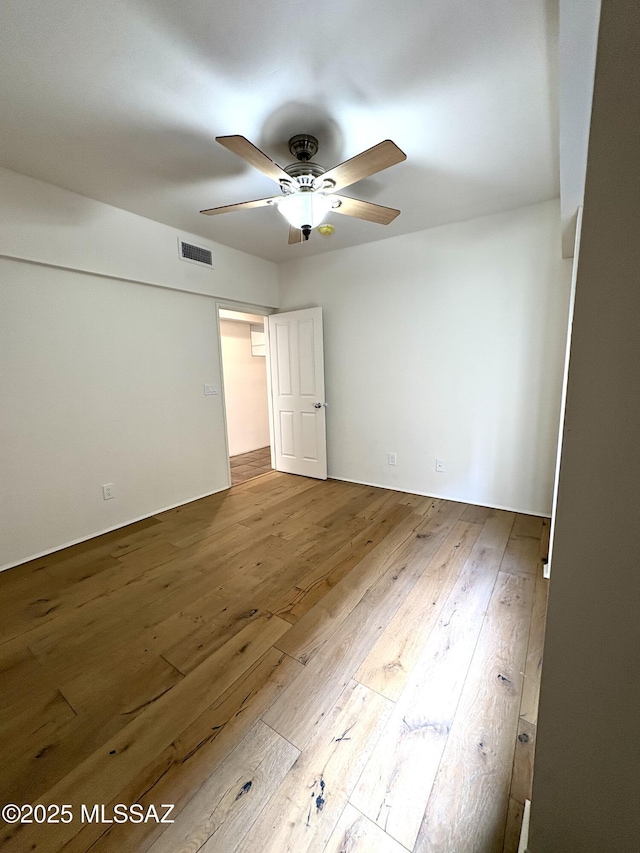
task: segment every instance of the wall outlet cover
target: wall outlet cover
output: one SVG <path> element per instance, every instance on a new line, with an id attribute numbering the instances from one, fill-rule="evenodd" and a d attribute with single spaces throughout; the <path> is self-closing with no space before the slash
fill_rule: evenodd
<path id="1" fill-rule="evenodd" d="M 103 499 L 106 500 L 113 499 L 115 496 L 115 487 L 113 483 L 109 483 L 107 484 L 103 484 L 102 488 L 103 492 Z"/>
<path id="2" fill-rule="evenodd" d="M 214 384 L 204 384 L 204 394 L 208 396 L 211 395 L 219 395 L 219 389 L 218 385 Z"/>

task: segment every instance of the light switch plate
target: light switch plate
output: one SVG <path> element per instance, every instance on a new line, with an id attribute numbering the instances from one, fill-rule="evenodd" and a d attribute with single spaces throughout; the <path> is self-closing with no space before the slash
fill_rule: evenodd
<path id="1" fill-rule="evenodd" d="M 204 384 L 204 394 L 208 396 L 211 395 L 219 395 L 219 387 L 215 384 Z"/>

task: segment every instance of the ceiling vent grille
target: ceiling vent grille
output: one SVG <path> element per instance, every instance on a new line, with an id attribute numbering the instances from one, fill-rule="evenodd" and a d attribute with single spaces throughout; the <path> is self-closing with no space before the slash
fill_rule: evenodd
<path id="1" fill-rule="evenodd" d="M 179 238 L 178 242 L 180 258 L 183 260 L 200 265 L 204 265 L 213 268 L 212 257 L 212 252 L 205 248 L 192 244 L 186 242 Z"/>

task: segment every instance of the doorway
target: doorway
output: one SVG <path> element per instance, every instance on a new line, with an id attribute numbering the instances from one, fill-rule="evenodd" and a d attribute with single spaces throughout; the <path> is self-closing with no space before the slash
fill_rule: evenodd
<path id="1" fill-rule="evenodd" d="M 219 308 L 219 320 L 231 485 L 233 486 L 272 471 L 270 438 L 265 329 L 265 316 Z"/>

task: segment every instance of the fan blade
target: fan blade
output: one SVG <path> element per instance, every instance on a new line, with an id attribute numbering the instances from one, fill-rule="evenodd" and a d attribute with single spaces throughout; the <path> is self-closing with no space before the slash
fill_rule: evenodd
<path id="1" fill-rule="evenodd" d="M 406 154 L 390 140 L 386 140 L 346 161 L 330 170 L 322 175 L 323 180 L 328 179 L 334 182 L 336 190 L 350 185 L 385 169 L 406 159 Z"/>
<path id="2" fill-rule="evenodd" d="M 291 183 L 291 177 L 277 164 L 259 149 L 243 136 L 239 135 L 226 136 L 216 137 L 216 141 L 233 153 L 243 158 L 252 166 L 262 172 L 276 182 L 283 180 Z"/>
<path id="3" fill-rule="evenodd" d="M 261 207 L 271 205 L 280 197 L 273 197 L 217 207 L 216 208 L 201 210 L 200 213 L 207 215 L 216 215 L 222 213 L 230 212 L 243 209 L 248 209 Z"/>
<path id="4" fill-rule="evenodd" d="M 303 242 L 303 235 L 301 230 L 290 226 L 288 244 L 295 244 Z"/>
<path id="5" fill-rule="evenodd" d="M 400 210 L 395 209 L 343 196 L 337 195 L 341 203 L 339 207 L 333 208 L 331 212 L 354 217 L 384 225 L 390 224 L 399 214 Z"/>

